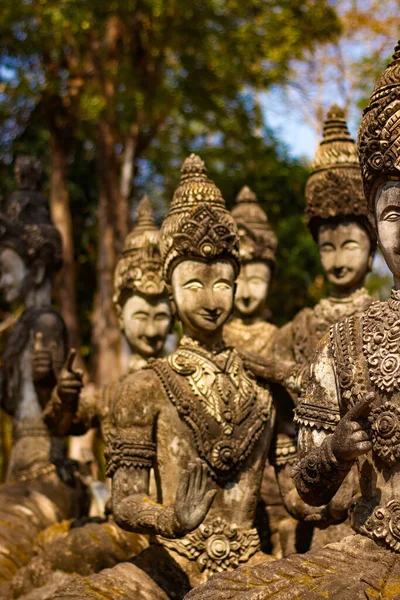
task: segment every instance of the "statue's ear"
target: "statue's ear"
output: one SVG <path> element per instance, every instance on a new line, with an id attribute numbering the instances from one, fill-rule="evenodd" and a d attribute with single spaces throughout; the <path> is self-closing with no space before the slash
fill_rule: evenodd
<path id="1" fill-rule="evenodd" d="M 39 259 L 37 259 L 33 264 L 31 268 L 32 268 L 32 274 L 34 283 L 38 286 L 42 284 L 45 278 L 46 274 L 46 266 L 43 260 Z"/>
<path id="2" fill-rule="evenodd" d="M 177 314 L 176 304 L 175 303 L 171 284 L 166 284 L 166 288 L 168 296 L 168 300 L 171 308 L 172 316 L 171 322 L 171 326 L 173 329 L 173 324 Z"/>

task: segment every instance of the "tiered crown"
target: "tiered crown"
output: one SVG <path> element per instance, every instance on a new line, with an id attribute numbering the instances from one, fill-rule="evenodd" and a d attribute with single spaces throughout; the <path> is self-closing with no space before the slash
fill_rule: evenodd
<path id="1" fill-rule="evenodd" d="M 153 297 L 163 294 L 165 286 L 162 276 L 162 266 L 159 245 L 159 230 L 155 222 L 153 212 L 149 198 L 145 195 L 138 205 L 135 222 L 131 232 L 126 237 L 122 253 L 116 267 L 114 279 L 114 303 L 119 317 L 127 296 L 137 293 L 147 297 Z"/>
<path id="2" fill-rule="evenodd" d="M 269 224 L 267 215 L 258 202 L 256 194 L 247 186 L 243 186 L 236 198 L 236 203 L 232 211 L 232 215 L 237 225 L 240 240 L 239 247 L 239 256 L 242 263 L 258 260 L 266 261 L 274 265 L 277 246 L 277 239 L 275 234 Z"/>
<path id="3" fill-rule="evenodd" d="M 29 263 L 39 259 L 43 260 L 49 272 L 56 272 L 62 265 L 62 243 L 60 233 L 55 227 L 50 215 L 50 210 L 47 198 L 33 189 L 27 187 L 13 192 L 6 200 L 4 210 L 0 214 L 0 247 L 11 247 Z M 40 163 L 31 157 L 24 156 L 16 160 L 17 164 L 27 169 L 32 168 L 36 174 L 39 170 Z"/>
<path id="4" fill-rule="evenodd" d="M 364 111 L 359 130 L 358 145 L 365 194 L 370 209 L 373 210 L 376 191 L 384 182 L 392 180 L 400 181 L 400 41 L 395 49 L 392 61 L 378 78 L 368 106 Z"/>
<path id="5" fill-rule="evenodd" d="M 313 218 L 326 219 L 341 216 L 363 216 L 367 213 L 365 200 L 363 192 L 361 174 L 356 145 L 348 130 L 344 111 L 335 104 L 328 111 L 323 130 L 323 137 L 311 166 L 312 170 L 307 182 L 305 194 L 306 200 L 306 214 L 311 230 Z"/>
<path id="6" fill-rule="evenodd" d="M 235 222 L 225 206 L 225 202 L 219 189 L 212 181 L 207 178 L 204 162 L 197 155 L 193 154 L 183 162 L 180 183 L 174 194 L 169 212 L 162 225 L 160 245 L 165 279 L 169 282 L 173 266 L 184 259 L 191 259 L 210 260 L 218 258 L 226 258 L 232 260 L 238 272 L 238 236 Z"/>

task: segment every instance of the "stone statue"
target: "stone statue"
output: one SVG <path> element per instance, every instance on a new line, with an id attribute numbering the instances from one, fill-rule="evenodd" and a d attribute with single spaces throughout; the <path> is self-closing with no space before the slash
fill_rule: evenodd
<path id="1" fill-rule="evenodd" d="M 267 216 L 257 201 L 257 197 L 249 187 L 244 186 L 240 191 L 236 199 L 236 204 L 232 211 L 232 215 L 237 225 L 240 243 L 239 250 L 239 256 L 241 268 L 237 281 L 237 287 L 235 296 L 234 317 L 224 328 L 224 339 L 229 345 L 259 354 L 268 356 L 277 328 L 266 320 L 270 317 L 266 304 L 272 272 L 275 265 L 275 256 L 277 245 L 277 239 L 268 222 Z"/>
<path id="2" fill-rule="evenodd" d="M 353 534 L 320 550 L 247 569 L 238 569 L 235 573 L 219 576 L 189 595 L 187 599 L 240 600 L 292 600 L 325 598 L 339 600 L 400 598 L 399 464 L 400 414 L 399 404 L 400 392 L 400 249 L 400 44 L 396 47 L 393 60 L 378 79 L 360 126 L 358 142 L 365 195 L 376 226 L 380 247 L 394 278 L 394 288 L 388 302 L 374 302 L 361 316 L 352 316 L 333 326 L 320 343 L 312 365 L 309 385 L 303 401 L 297 408 L 300 459 L 293 475 L 299 492 L 307 502 L 319 505 L 330 501 L 354 465 L 358 464 L 361 491 L 352 508 Z"/>
<path id="3" fill-rule="evenodd" d="M 274 339 L 273 355 L 278 367 L 279 375 L 296 400 L 308 383 L 309 365 L 318 342 L 333 324 L 348 316 L 361 314 L 373 301 L 364 286 L 365 279 L 371 268 L 376 244 L 376 235 L 369 221 L 362 188 L 362 181 L 356 146 L 348 131 L 343 111 L 334 104 L 328 112 L 324 127 L 323 138 L 315 156 L 306 188 L 306 214 L 310 230 L 319 247 L 322 266 L 330 287 L 330 297 L 322 300 L 313 308 L 305 308 L 289 323 L 279 330 Z M 346 480 L 340 492 L 330 505 L 332 527 L 327 527 L 328 523 L 317 515 L 315 524 L 309 517 L 307 523 L 298 524 L 296 539 L 286 536 L 283 551 L 284 555 L 317 547 L 343 537 L 351 531 L 346 518 L 349 503 L 357 488 L 357 478 L 352 473 Z M 246 356 L 246 363 L 261 375 L 260 360 L 257 366 Z"/>
<path id="4" fill-rule="evenodd" d="M 57 393 L 53 395 L 45 410 L 45 421 L 54 433 L 61 436 L 85 433 L 89 428 L 99 427 L 103 438 L 107 440 L 113 427 L 112 416 L 114 398 L 117 390 L 127 376 L 143 368 L 149 358 L 157 358 L 162 355 L 166 338 L 171 328 L 172 315 L 162 275 L 162 267 L 159 246 L 159 230 L 155 223 L 149 199 L 145 196 L 139 204 L 135 224 L 130 234 L 126 238 L 123 251 L 116 268 L 114 282 L 114 303 L 122 331 L 132 351 L 127 375 L 105 387 L 94 399 L 93 394 L 86 395 L 82 387 L 82 375 L 73 369 L 71 364 L 63 371 L 58 384 Z M 79 527 L 70 521 L 51 529 L 41 538 L 36 557 L 25 568 L 21 569 L 12 584 L 14 599 L 34 588 L 41 586 L 39 597 L 43 600 L 64 580 L 60 573 L 87 575 L 129 559 L 149 544 L 146 537 L 128 532 L 119 528 L 108 514 L 106 519 L 101 523 L 94 521 Z"/>
<path id="5" fill-rule="evenodd" d="M 269 558 L 260 552 L 259 536 L 254 526 L 257 498 L 266 457 L 277 444 L 286 450 L 277 470 L 284 497 L 293 490 L 289 474 L 295 450 L 294 441 L 277 433 L 276 412 L 268 386 L 259 384 L 251 372 L 246 370 L 238 353 L 223 342 L 223 328 L 233 309 L 235 281 L 239 271 L 238 236 L 236 226 L 217 187 L 207 178 L 203 161 L 192 154 L 183 164 L 181 182 L 175 193 L 161 232 L 161 250 L 165 278 L 170 290 L 174 309 L 183 326 L 184 335 L 177 350 L 166 359 L 151 360 L 145 369 L 127 377 L 117 391 L 114 407 L 115 430 L 109 444 L 108 472 L 112 479 L 113 514 L 117 523 L 126 530 L 151 534 L 150 546 L 131 561 L 94 575 L 55 593 L 51 599 L 119 599 L 130 597 L 137 599 L 179 599 L 194 586 L 206 580 L 215 573 Z M 155 469 L 156 501 L 149 496 L 149 475 L 151 467 Z"/>
<path id="6" fill-rule="evenodd" d="M 364 197 L 356 146 L 351 138 L 347 128 L 344 113 L 337 105 L 333 105 L 328 112 L 324 125 L 323 138 L 312 164 L 312 172 L 308 179 L 306 187 L 306 215 L 310 231 L 318 245 L 323 270 L 329 284 L 330 296 L 322 300 L 313 308 L 305 308 L 289 323 L 279 330 L 274 343 L 274 357 L 279 361 L 293 362 L 306 367 L 312 358 L 317 344 L 333 324 L 348 316 L 361 314 L 373 301 L 364 286 L 365 279 L 371 268 L 376 245 L 376 235 L 369 221 Z M 291 381 L 292 391 L 301 392 L 301 375 L 305 370 L 299 369 L 299 381 Z"/>
<path id="7" fill-rule="evenodd" d="M 39 163 L 29 157 L 19 157 L 15 163 L 21 189 L 12 194 L 6 202 L 5 212 L 0 213 L 0 287 L 8 303 L 23 303 L 24 310 L 9 332 L 3 357 L 0 384 L 1 407 L 13 417 L 13 446 L 7 476 L 7 483 L 0 486 L 0 585 L 10 580 L 19 567 L 28 561 L 32 551 L 33 541 L 41 529 L 57 521 L 78 513 L 81 490 L 72 465 L 65 460 L 62 440 L 52 438 L 42 419 L 42 411 L 50 397 L 65 358 L 67 349 L 66 329 L 62 318 L 51 306 L 52 279 L 62 262 L 61 237 L 52 223 L 46 198 L 34 189 L 39 176 Z"/>
<path id="8" fill-rule="evenodd" d="M 277 245 L 277 238 L 268 222 L 267 215 L 258 202 L 255 193 L 245 185 L 238 194 L 232 214 L 238 228 L 239 240 L 239 257 L 241 268 L 237 281 L 233 319 L 224 327 L 224 340 L 239 350 L 255 353 L 267 358 L 272 357 L 272 347 L 277 327 L 269 322 L 270 314 L 266 304 L 272 273 L 275 266 L 275 257 Z M 280 559 L 283 555 L 282 545 L 286 547 L 287 533 L 295 531 L 295 521 L 288 514 L 283 505 L 273 466 L 267 463 L 262 481 L 261 494 L 262 502 L 259 507 L 261 523 L 266 516 L 264 547 Z M 275 389 L 275 395 L 279 395 L 280 409 L 285 408 L 289 422 L 293 420 L 293 404 L 283 390 Z M 282 544 L 281 537 L 286 541 Z M 263 514 L 266 508 L 267 515 Z"/>

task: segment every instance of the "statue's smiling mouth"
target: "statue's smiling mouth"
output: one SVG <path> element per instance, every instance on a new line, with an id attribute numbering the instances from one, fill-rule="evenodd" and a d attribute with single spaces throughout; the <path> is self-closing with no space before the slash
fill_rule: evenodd
<path id="1" fill-rule="evenodd" d="M 217 322 L 222 313 L 222 310 L 218 309 L 210 311 L 200 311 L 198 314 L 204 319 L 211 322 Z"/>

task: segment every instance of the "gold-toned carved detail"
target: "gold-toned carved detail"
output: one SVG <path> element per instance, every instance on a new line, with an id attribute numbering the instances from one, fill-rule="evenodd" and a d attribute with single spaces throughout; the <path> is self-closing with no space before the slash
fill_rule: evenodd
<path id="1" fill-rule="evenodd" d="M 238 567 L 240 563 L 246 563 L 260 548 L 260 542 L 258 533 L 256 529 L 241 529 L 230 524 L 219 516 L 211 522 L 203 524 L 193 532 L 180 539 L 169 539 L 157 537 L 158 541 L 167 548 L 190 560 L 195 560 L 201 572 L 209 577 L 216 573 L 221 572 Z"/>

